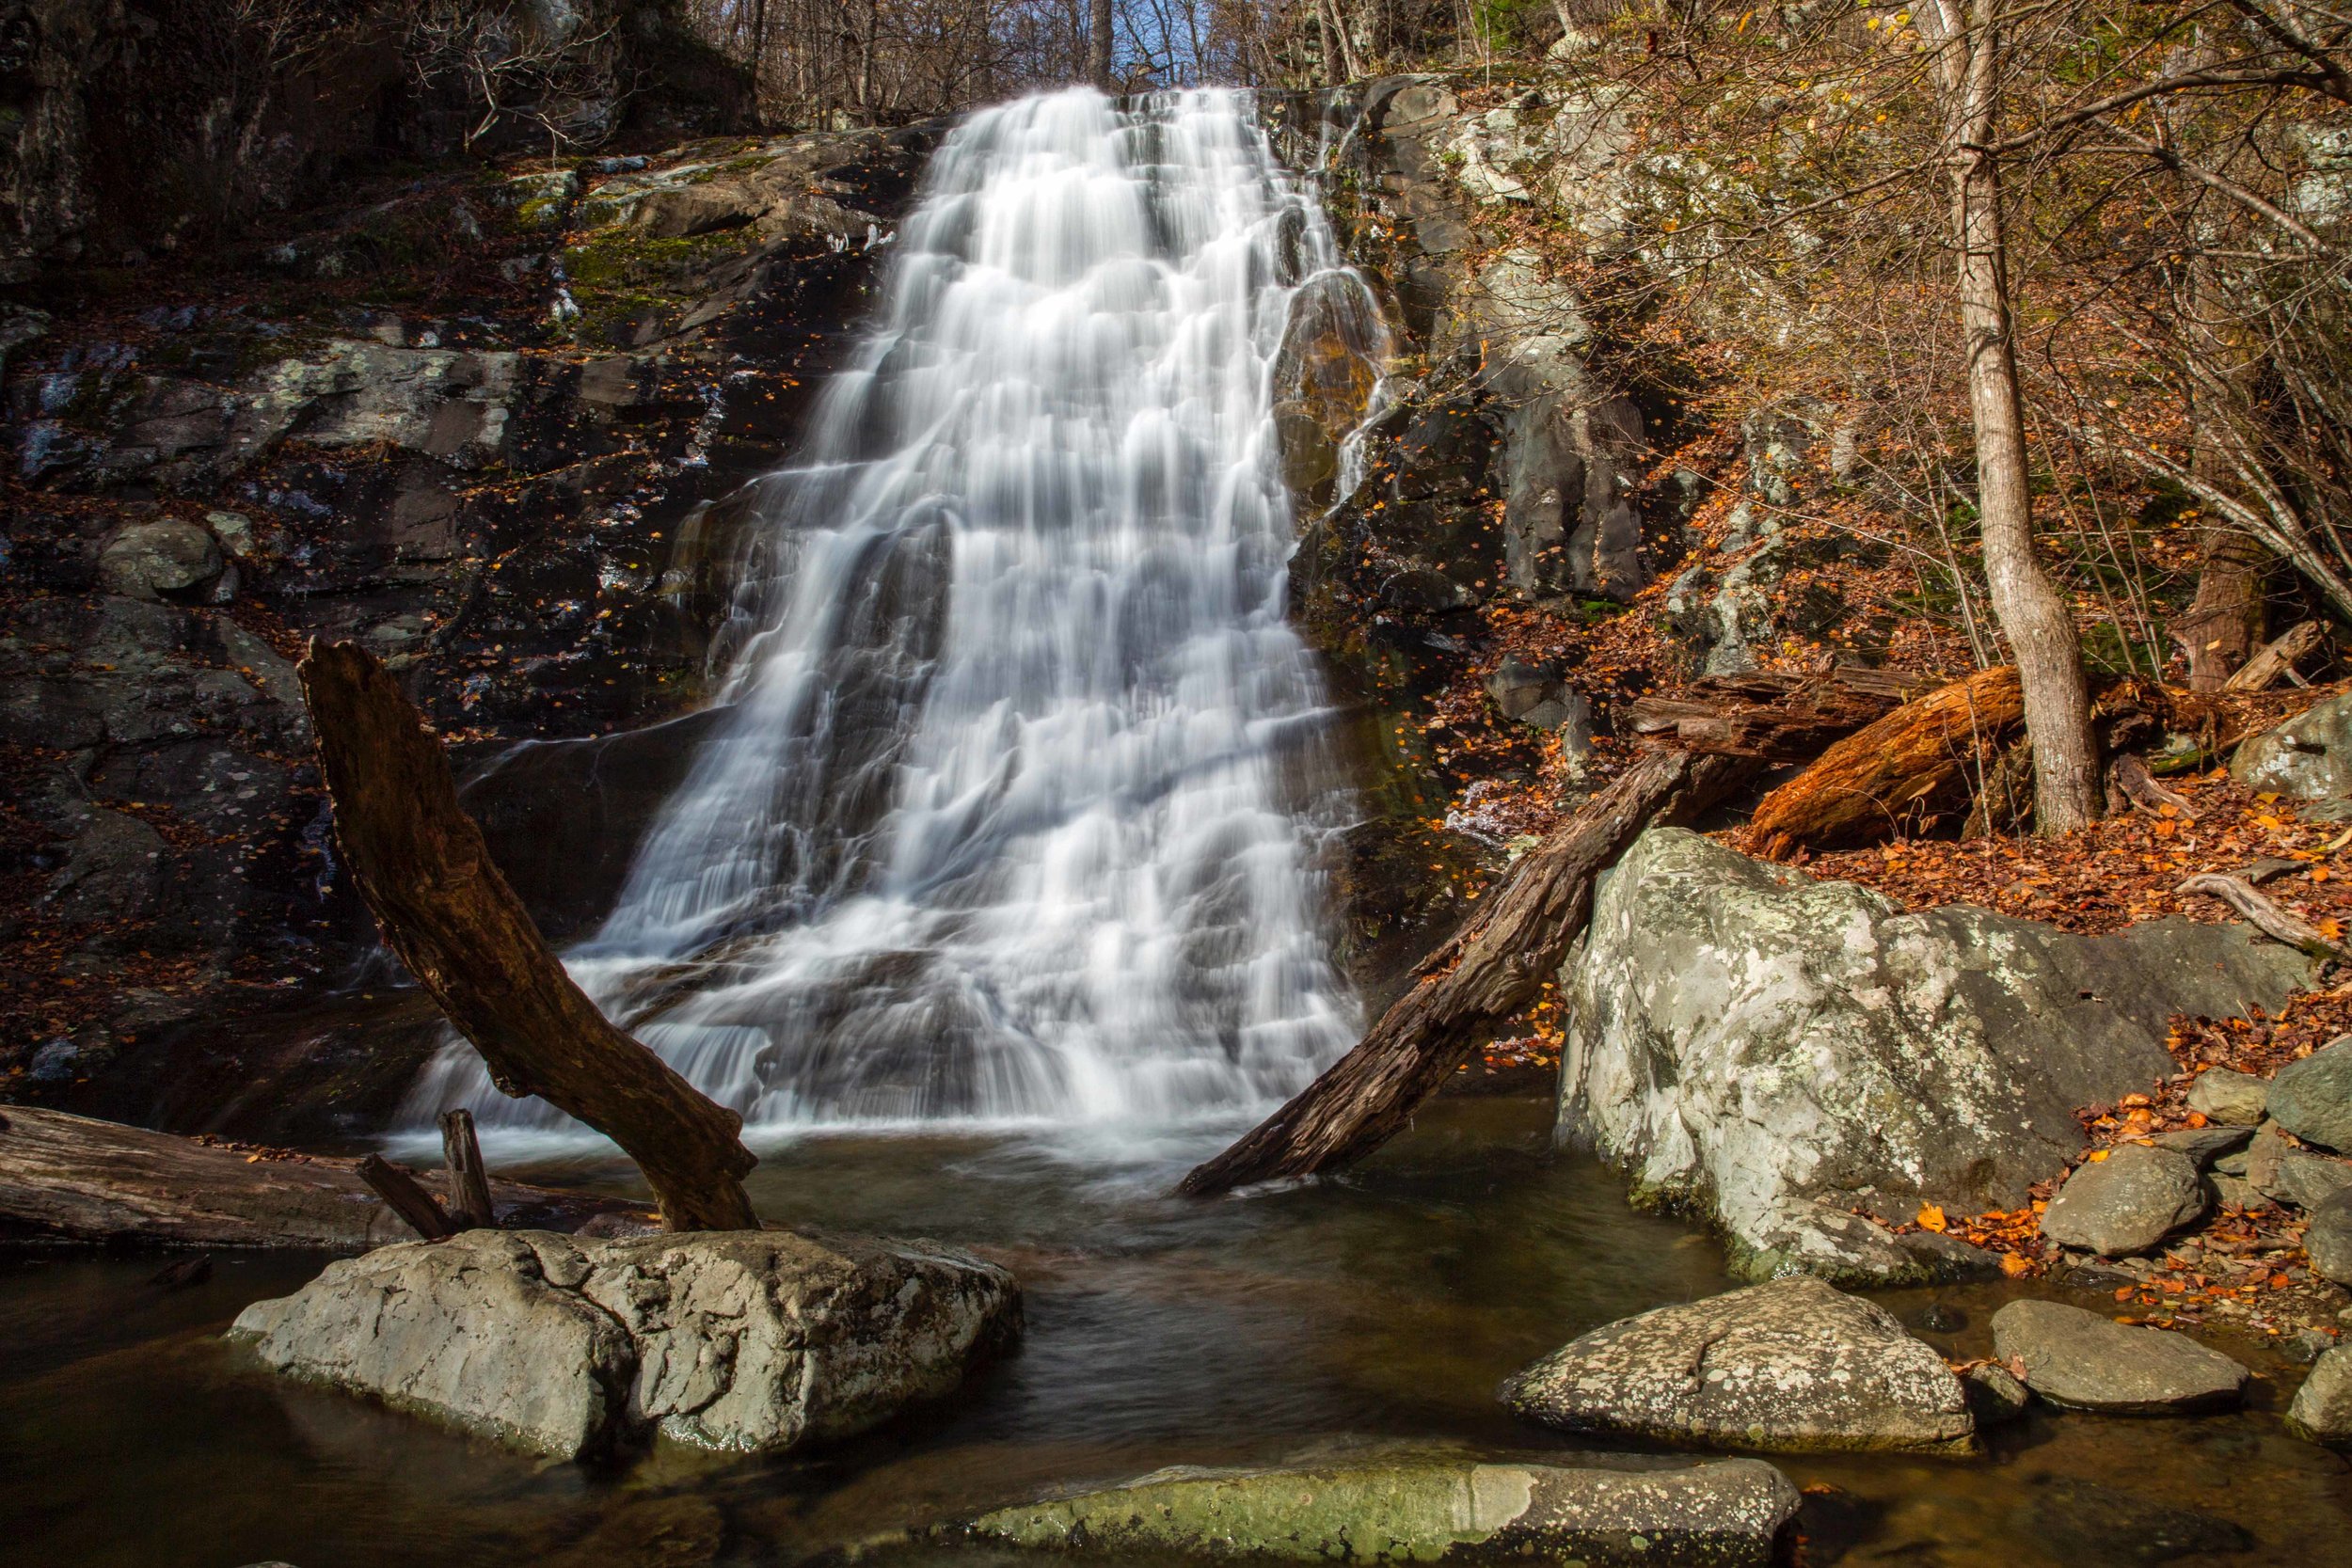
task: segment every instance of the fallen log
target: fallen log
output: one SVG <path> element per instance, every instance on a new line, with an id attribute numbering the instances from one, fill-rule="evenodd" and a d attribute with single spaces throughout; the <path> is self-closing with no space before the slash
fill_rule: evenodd
<path id="1" fill-rule="evenodd" d="M 352 1253 L 412 1238 L 408 1227 L 359 1179 L 357 1160 L 221 1145 L 40 1108 L 9 1106 L 0 1116 L 0 1237 L 14 1242 L 312 1249 Z M 497 1216 L 515 1227 L 575 1232 L 592 1222 L 618 1233 L 646 1228 L 644 1205 L 495 1180 L 490 1192 Z"/>
<path id="2" fill-rule="evenodd" d="M 1681 750 L 1699 753 L 1744 756 L 1776 762 L 1810 761 L 1833 741 L 1860 729 L 1943 683 L 1937 675 L 1851 666 L 1812 673 L 1768 672 L 1700 678 L 1674 695 L 1643 697 L 1630 705 L 1628 721 L 1634 733 Z"/>
<path id="3" fill-rule="evenodd" d="M 509 1095 L 535 1094 L 611 1138 L 643 1169 L 670 1230 L 757 1228 L 758 1222 L 739 1179 L 756 1161 L 739 1143 L 740 1118 L 704 1096 L 644 1045 L 610 1022 L 566 974 L 490 859 L 478 828 L 463 811 L 439 745 L 383 665 L 356 644 L 314 644 L 299 667 L 333 811 L 337 842 L 389 944 L 487 1063 L 494 1082 Z"/>
<path id="4" fill-rule="evenodd" d="M 1688 821 L 1753 774 L 1757 765 L 1749 759 L 1662 749 L 1643 753 L 1629 769 L 1521 859 L 1477 915 L 1416 970 L 1417 983 L 1396 1001 L 1353 1050 L 1248 1134 L 1184 1177 L 1180 1193 L 1205 1196 L 1254 1182 L 1327 1171 L 1361 1159 L 1395 1134 L 1419 1105 L 1440 1086 L 1495 1024 L 1534 999 L 1590 920 L 1594 880 L 1648 826 Z"/>
<path id="5" fill-rule="evenodd" d="M 2024 714 L 2022 690 L 2015 669 L 2004 665 L 1957 681 L 1907 704 L 1830 747 L 1808 768 L 1764 797 L 1752 819 L 1755 841 L 1766 858 L 1780 859 L 1799 847 L 1820 847 L 1861 837 L 1883 836 L 1940 803 L 1955 803 L 1969 781 L 1990 765 Z"/>

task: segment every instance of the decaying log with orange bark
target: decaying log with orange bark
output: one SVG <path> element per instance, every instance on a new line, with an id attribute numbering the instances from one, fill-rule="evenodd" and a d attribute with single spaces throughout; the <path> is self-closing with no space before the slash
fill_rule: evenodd
<path id="1" fill-rule="evenodd" d="M 1856 731 L 1941 684 L 1941 677 L 1917 673 L 1849 666 L 1810 673 L 1766 672 L 1700 678 L 1673 695 L 1644 697 L 1630 705 L 1629 722 L 1634 733 L 1684 751 L 1784 762 L 1809 761 L 1834 740 Z"/>
<path id="2" fill-rule="evenodd" d="M 1778 859 L 1802 847 L 1820 847 L 1860 839 L 1883 837 L 1937 810 L 1955 808 L 1964 801 L 1976 778 L 1995 762 L 2002 747 L 2023 721 L 2023 694 L 2015 668 L 2004 665 L 1952 683 L 1907 704 L 1828 748 L 1810 767 L 1765 796 L 1751 823 L 1760 853 Z"/>
<path id="3" fill-rule="evenodd" d="M 299 669 L 332 804 L 337 842 L 389 944 L 486 1061 L 495 1083 L 509 1095 L 535 1094 L 613 1139 L 642 1168 L 671 1230 L 757 1228 L 758 1222 L 739 1179 L 756 1163 L 739 1140 L 740 1117 L 707 1099 L 647 1048 L 610 1022 L 569 977 L 491 860 L 479 829 L 462 809 L 439 744 L 383 665 L 356 644 L 314 644 Z"/>
<path id="4" fill-rule="evenodd" d="M 1591 918 L 1594 881 L 1646 827 L 1688 821 L 1754 776 L 1758 765 L 1750 759 L 1661 749 L 1643 753 L 1629 769 L 1525 855 L 1465 928 L 1421 964 L 1415 985 L 1397 1000 L 1356 1047 L 1250 1133 L 1186 1176 L 1179 1191 L 1206 1196 L 1253 1182 L 1327 1171 L 1364 1157 L 1389 1139 L 1500 1022 L 1534 999 Z"/>

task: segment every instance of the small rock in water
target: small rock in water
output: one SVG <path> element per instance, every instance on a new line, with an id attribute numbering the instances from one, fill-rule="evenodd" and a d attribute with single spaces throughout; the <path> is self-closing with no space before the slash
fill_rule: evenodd
<path id="1" fill-rule="evenodd" d="M 2210 1167 L 2217 1160 L 2244 1148 L 2253 1133 L 2250 1126 L 2211 1125 L 2203 1128 L 2181 1129 L 2156 1134 L 2150 1141 L 2155 1147 L 2185 1155 L 2201 1168 Z"/>
<path id="2" fill-rule="evenodd" d="M 2352 1152 L 2352 1035 L 2333 1040 L 2309 1057 L 2280 1069 L 2271 1083 L 2267 1104 L 2268 1115 L 2280 1127 L 2300 1138 L 2339 1151 Z"/>
<path id="3" fill-rule="evenodd" d="M 1605 1454 L 1573 1465 L 1480 1462 L 1461 1456 L 1396 1454 L 1280 1468 L 1223 1470 L 1181 1466 L 1156 1472 L 1121 1486 L 1007 1508 L 935 1533 L 1020 1547 L 1385 1562 L 1486 1560 L 1579 1562 L 1597 1568 L 1692 1564 L 1693 1568 L 1765 1568 L 1801 1499 L 1794 1486 L 1770 1464 L 1741 1459 L 1679 1463 Z"/>
<path id="4" fill-rule="evenodd" d="M 1595 1330 L 1506 1381 L 1502 1396 L 1518 1413 L 1576 1433 L 1772 1449 L 1902 1449 L 1960 1452 L 1973 1448 L 1974 1425 L 1959 1381 L 1932 1348 L 1908 1335 L 1885 1309 L 1813 1279 L 1799 1276 L 1644 1313 Z"/>
<path id="5" fill-rule="evenodd" d="M 2145 1497 L 2071 1478 L 2057 1478 L 2038 1485 L 2018 1510 L 2019 1522 L 2054 1560 L 2077 1568 L 2115 1568 L 2249 1551 L 2256 1544 L 2253 1536 L 2237 1524 L 2202 1512 L 2169 1506 Z"/>
<path id="6" fill-rule="evenodd" d="M 1969 1320 L 1967 1314 L 1945 1302 L 1937 1301 L 1930 1304 L 1920 1314 L 1920 1326 L 1926 1331 L 1935 1333 L 1954 1333 L 1965 1328 Z"/>
<path id="7" fill-rule="evenodd" d="M 2081 1308 L 2052 1302 L 2026 1300 L 2005 1306 L 1993 1319 L 1995 1353 L 2004 1362 L 2023 1363 L 2026 1385 L 2037 1395 L 2062 1405 L 2114 1414 L 2172 1415 L 2236 1404 L 2250 1373 L 2233 1359 L 2174 1332 L 2123 1324 Z"/>
<path id="8" fill-rule="evenodd" d="M 2194 1162 L 2185 1154 L 2143 1145 L 2128 1145 L 2114 1149 L 2106 1161 L 2080 1165 L 2069 1176 L 2041 1219 L 2043 1235 L 2059 1243 L 2114 1257 L 2141 1253 L 2202 1214 L 2208 1202 Z"/>
<path id="9" fill-rule="evenodd" d="M 473 1229 L 437 1243 L 400 1243 L 335 1263 L 296 1294 L 249 1306 L 230 1331 L 278 1371 L 381 1398 L 389 1404 L 520 1447 L 570 1458 L 610 1449 L 653 1434 L 721 1449 L 783 1451 L 851 1434 L 956 1386 L 969 1368 L 1018 1333 L 1019 1291 L 1007 1271 L 949 1247 L 770 1231 L 686 1233 L 597 1242 L 548 1232 Z"/>
<path id="10" fill-rule="evenodd" d="M 2030 1402 L 2030 1390 L 2006 1369 L 1987 1363 L 1972 1368 L 1963 1378 L 1963 1390 L 1979 1429 L 2004 1424 L 2023 1417 Z"/>
<path id="11" fill-rule="evenodd" d="M 2325 1200 L 2312 1213 L 2303 1242 L 2312 1271 L 2338 1284 L 2352 1284 L 2352 1192 L 2340 1192 Z"/>
<path id="12" fill-rule="evenodd" d="M 2251 1127 L 2262 1121 L 2271 1086 L 2267 1080 L 2225 1069 L 2213 1068 L 2199 1074 L 2187 1093 L 2188 1108 L 2205 1115 L 2209 1121 L 2227 1125 Z"/>
<path id="13" fill-rule="evenodd" d="M 2319 1357 L 2296 1396 L 2286 1418 L 2290 1430 L 2312 1441 L 2333 1444 L 2352 1443 L 2352 1346 L 2338 1346 Z"/>

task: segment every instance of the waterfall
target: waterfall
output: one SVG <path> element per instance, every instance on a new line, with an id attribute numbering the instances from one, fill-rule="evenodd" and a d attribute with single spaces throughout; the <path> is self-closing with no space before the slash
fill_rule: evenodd
<path id="1" fill-rule="evenodd" d="M 799 461 L 761 482 L 758 532 L 724 633 L 723 714 L 644 844 L 608 922 L 566 961 L 600 1006 L 754 1127 L 958 1120 L 1164 1126 L 1262 1115 L 1352 1042 L 1360 1020 L 1329 955 L 1315 838 L 1344 820 L 1318 669 L 1282 616 L 1295 519 L 1281 480 L 1270 388 L 1294 303 L 1347 277 L 1313 192 L 1278 166 L 1244 96 L 1200 90 L 1117 104 L 1076 89 L 980 111 L 946 137 L 898 239 L 877 322 L 852 365 L 826 386 Z M 413 1112 L 466 1102 L 489 1125 L 562 1125 L 541 1101 L 505 1100 L 459 1041 L 419 1086 Z"/>

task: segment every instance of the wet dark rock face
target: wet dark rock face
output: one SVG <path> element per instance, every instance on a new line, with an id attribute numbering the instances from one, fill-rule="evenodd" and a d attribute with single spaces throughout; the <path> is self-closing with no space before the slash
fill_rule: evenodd
<path id="1" fill-rule="evenodd" d="M 551 174 L 432 176 L 283 223 L 286 238 L 138 279 L 163 296 L 138 309 L 64 278 L 33 292 L 45 309 L 0 309 L 10 526 L 0 552 L 0 767 L 7 780 L 0 1007 L 10 1014 L 0 1095 L 176 1126 L 318 1134 L 380 1118 L 405 1085 L 414 1053 L 391 1041 L 381 1068 L 341 1058 L 339 1025 L 242 1038 L 224 1021 L 296 983 L 360 973 L 373 931 L 339 873 L 292 662 L 308 637 L 353 638 L 388 660 L 446 736 L 501 862 L 558 940 L 586 931 L 607 908 L 647 816 L 674 784 L 691 736 L 660 725 L 699 701 L 734 556 L 753 514 L 742 483 L 784 461 L 868 307 L 889 236 L 942 126 L 696 144 L 659 157 L 588 159 Z M 677 237 L 686 192 L 717 226 Z M 373 226 L 407 236 L 409 247 L 358 245 Z M 258 1082 L 285 1085 L 299 1106 L 254 1093 Z"/>

